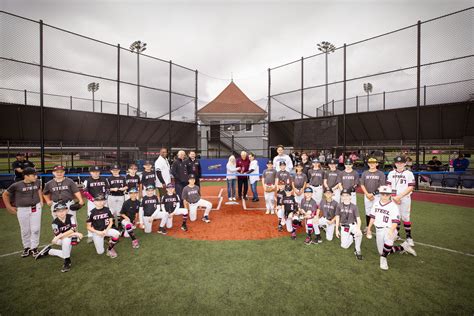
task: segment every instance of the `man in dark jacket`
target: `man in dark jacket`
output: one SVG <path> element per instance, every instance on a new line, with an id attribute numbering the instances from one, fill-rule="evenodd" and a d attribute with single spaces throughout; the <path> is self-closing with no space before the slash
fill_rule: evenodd
<path id="1" fill-rule="evenodd" d="M 184 187 L 188 184 L 188 174 L 186 165 L 185 160 L 185 152 L 181 150 L 177 153 L 177 157 L 173 163 L 171 167 L 171 174 L 173 175 L 175 183 L 175 188 L 176 192 L 180 199 L 180 203 L 181 207 L 184 207 L 182 196 L 182 191 Z"/>
<path id="2" fill-rule="evenodd" d="M 195 185 L 199 186 L 200 188 L 200 179 L 202 175 L 202 173 L 201 166 L 199 161 L 196 157 L 196 152 L 194 151 L 190 151 L 188 155 L 188 159 L 184 160 L 187 168 L 187 172 L 189 176 L 189 174 L 194 174 L 195 178 Z"/>
<path id="3" fill-rule="evenodd" d="M 238 183 L 238 192 L 239 200 L 243 198 L 247 201 L 248 183 L 248 176 L 239 176 L 237 177 Z M 248 157 L 247 152 L 243 151 L 241 153 L 241 157 L 237 161 L 236 167 L 239 168 L 239 173 L 241 174 L 245 174 L 249 171 L 250 161 Z M 242 189 L 243 187 L 243 191 L 242 193 Z"/>

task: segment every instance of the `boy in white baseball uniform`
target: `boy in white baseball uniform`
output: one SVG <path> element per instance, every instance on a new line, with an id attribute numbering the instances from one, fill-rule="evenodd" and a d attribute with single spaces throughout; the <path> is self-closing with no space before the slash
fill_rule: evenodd
<path id="1" fill-rule="evenodd" d="M 189 217 L 191 221 L 195 221 L 197 217 L 197 208 L 200 206 L 205 208 L 204 215 L 201 220 L 207 223 L 210 223 L 209 214 L 212 207 L 212 203 L 208 201 L 201 198 L 199 191 L 199 187 L 195 185 L 195 178 L 194 174 L 190 174 L 188 181 L 189 184 L 184 188 L 182 192 L 182 196 L 184 203 L 185 208 L 187 208 L 189 213 Z"/>
<path id="2" fill-rule="evenodd" d="M 87 220 L 87 230 L 92 233 L 92 237 L 96 250 L 99 255 L 104 253 L 104 237 L 110 237 L 106 255 L 112 258 L 116 258 L 117 254 L 114 248 L 119 240 L 120 234 L 118 230 L 112 228 L 114 218 L 109 208 L 104 206 L 106 199 L 104 195 L 98 194 L 94 199 L 95 208 L 92 209 Z"/>
<path id="3" fill-rule="evenodd" d="M 41 250 L 35 258 L 36 260 L 48 255 L 55 256 L 63 259 L 64 263 L 61 272 L 68 272 L 71 268 L 71 254 L 72 246 L 77 244 L 83 236 L 81 233 L 77 232 L 77 227 L 75 218 L 72 214 L 68 214 L 68 205 L 62 202 L 58 202 L 53 210 L 55 213 L 55 218 L 52 223 L 53 232 L 55 236 L 52 240 L 50 245 L 48 245 Z M 61 246 L 61 250 L 56 249 L 52 249 L 52 245 L 57 245 Z"/>
<path id="4" fill-rule="evenodd" d="M 325 188 L 324 196 L 319 207 L 322 216 L 319 220 L 318 225 L 320 227 L 325 227 L 326 233 L 326 240 L 331 241 L 333 238 L 336 225 L 335 220 L 336 222 L 335 214 L 338 204 L 333 198 L 333 191 L 329 188 Z"/>
<path id="5" fill-rule="evenodd" d="M 139 212 L 140 223 L 144 228 L 145 233 L 152 233 L 152 224 L 155 219 L 161 219 L 160 225 L 157 232 L 166 236 L 167 232 L 165 226 L 168 219 L 168 213 L 161 210 L 160 201 L 156 194 L 155 185 L 150 185 L 146 187 L 146 196 L 142 197 L 141 206 Z"/>
<path id="6" fill-rule="evenodd" d="M 354 254 L 358 260 L 362 260 L 361 247 L 362 237 L 361 226 L 361 222 L 357 206 L 351 202 L 351 189 L 343 189 L 341 193 L 341 201 L 336 210 L 336 237 L 341 239 L 341 248 L 348 249 L 355 242 L 355 249 Z M 341 227 L 341 233 L 339 233 L 339 227 Z"/>
<path id="7" fill-rule="evenodd" d="M 414 242 L 411 233 L 411 223 L 410 219 L 411 207 L 411 195 L 415 186 L 415 178 L 412 172 L 406 169 L 406 158 L 402 156 L 397 156 L 395 159 L 395 163 L 396 169 L 390 172 L 387 177 L 387 184 L 391 186 L 393 195 L 392 199 L 399 207 L 401 218 L 402 219 L 406 235 L 406 240 L 410 246 L 414 247 Z M 399 224 L 397 229 L 401 228 Z"/>
<path id="8" fill-rule="evenodd" d="M 276 171 L 273 167 L 273 163 L 270 159 L 267 163 L 267 169 L 264 170 L 262 174 L 262 183 L 264 191 L 264 196 L 266 207 L 266 214 L 274 214 L 275 195 L 276 187 L 275 183 L 276 175 Z"/>
<path id="9" fill-rule="evenodd" d="M 397 238 L 398 233 L 396 229 L 400 221 L 400 218 L 398 206 L 391 201 L 392 188 L 389 186 L 382 186 L 378 189 L 380 193 L 380 199 L 373 204 L 370 215 L 371 219 L 367 231 L 367 238 L 371 239 L 372 237 L 371 228 L 374 224 L 376 228 L 376 239 L 377 247 L 380 257 L 380 268 L 383 270 L 388 270 L 387 256 L 392 253 L 399 252 L 406 252 L 416 256 L 416 253 L 412 247 L 406 241 L 399 246 L 394 246 L 394 242 Z"/>

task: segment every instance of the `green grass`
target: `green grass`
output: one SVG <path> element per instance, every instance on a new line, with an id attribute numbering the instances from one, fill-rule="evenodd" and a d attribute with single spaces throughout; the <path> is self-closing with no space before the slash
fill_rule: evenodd
<path id="1" fill-rule="evenodd" d="M 21 259 L 18 254 L 0 258 L 0 315 L 27 314 L 87 314 L 110 313 L 129 314 L 131 310 L 138 314 L 338 314 L 443 314 L 472 315 L 474 311 L 474 258 L 459 254 L 417 245 L 418 257 L 397 254 L 389 257 L 390 271 L 380 271 L 374 240 L 363 239 L 362 249 L 365 260 L 357 261 L 351 251 L 340 248 L 338 241 L 326 242 L 320 245 L 305 246 L 301 235 L 295 243 L 285 234 L 282 238 L 258 241 L 224 241 L 220 242 L 185 240 L 155 234 L 147 235 L 137 232 L 141 242 L 141 249 L 132 249 L 129 240 L 123 240 L 117 245 L 118 259 L 96 255 L 94 247 L 83 242 L 73 249 L 73 269 L 68 273 L 60 273 L 61 259 L 49 257 L 36 262 L 31 258 Z M 413 206 L 414 240 L 473 254 L 472 229 L 474 222 L 473 209 L 440 205 L 416 201 Z M 21 246 L 18 225 L 15 217 L 1 209 L 0 214 L 0 255 L 20 250 Z M 51 238 L 49 210 L 44 210 L 41 243 L 46 244 Z M 85 218 L 84 208 L 80 213 L 81 224 Z M 260 229 L 257 222 L 254 229 Z M 79 230 L 85 231 L 83 224 Z"/>

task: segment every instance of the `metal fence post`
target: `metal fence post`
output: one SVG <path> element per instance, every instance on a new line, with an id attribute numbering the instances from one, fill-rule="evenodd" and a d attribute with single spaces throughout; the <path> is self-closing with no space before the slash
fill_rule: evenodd
<path id="1" fill-rule="evenodd" d="M 100 112 L 103 113 L 103 101 L 101 98 L 100 103 Z"/>
<path id="2" fill-rule="evenodd" d="M 199 134 L 198 117 L 198 113 L 197 115 L 198 109 L 198 70 L 195 70 L 195 98 L 194 107 L 195 115 L 194 120 L 196 127 L 196 141 L 195 148 L 197 153 L 198 150 L 200 141 L 198 138 Z"/>
<path id="3" fill-rule="evenodd" d="M 70 110 L 74 109 L 73 108 L 72 101 L 72 97 L 71 95 L 69 99 L 71 100 L 69 100 L 70 102 Z"/>
<path id="4" fill-rule="evenodd" d="M 304 77 L 304 59 L 305 58 L 301 57 L 301 120 L 303 119 L 304 113 Z"/>
<path id="5" fill-rule="evenodd" d="M 335 102 L 333 98 L 332 103 L 332 114 L 333 116 L 335 112 L 334 111 L 334 106 Z"/>
<path id="6" fill-rule="evenodd" d="M 43 47 L 44 42 L 43 39 L 43 20 L 40 20 L 40 78 L 40 150 L 41 172 L 44 173 L 45 171 L 45 133 L 44 128 L 45 130 L 44 113 L 44 73 L 43 52 L 44 54 Z"/>
<path id="7" fill-rule="evenodd" d="M 27 91 L 25 88 L 24 93 L 24 104 L 27 105 Z"/>
<path id="8" fill-rule="evenodd" d="M 118 44 L 117 47 L 117 136 L 116 134 L 117 140 L 117 150 L 116 161 L 119 166 L 120 166 L 121 155 L 120 136 L 121 123 L 120 112 L 120 44 Z"/>
<path id="9" fill-rule="evenodd" d="M 130 108 L 129 103 L 127 103 L 127 116 L 131 115 L 130 114 L 129 112 Z"/>
<path id="10" fill-rule="evenodd" d="M 385 102 L 386 98 L 385 100 L 386 94 L 384 90 L 383 95 L 383 110 L 385 110 L 386 106 Z"/>
<path id="11" fill-rule="evenodd" d="M 422 105 L 426 106 L 426 85 L 424 85 L 424 99 L 423 97 L 424 101 L 424 104 Z"/>
<path id="12" fill-rule="evenodd" d="M 358 113 L 358 96 L 356 96 L 356 113 Z"/>
<path id="13" fill-rule="evenodd" d="M 268 158 L 271 158 L 271 130 L 270 126 L 271 122 L 271 70 L 272 69 L 268 68 L 268 94 L 267 98 L 268 110 L 268 114 L 267 112 L 268 117 L 267 121 L 268 125 Z"/>
<path id="14" fill-rule="evenodd" d="M 344 42 L 343 51 L 343 156 L 345 156 L 346 148 L 346 82 L 347 84 L 346 75 L 346 45 Z"/>
<path id="15" fill-rule="evenodd" d="M 417 24 L 417 100 L 416 123 L 416 163 L 419 169 L 419 161 L 420 139 L 420 97 L 421 67 L 421 21 L 419 20 Z M 418 191 L 419 185 L 418 180 L 419 178 L 417 173 L 415 178 L 416 180 L 415 187 Z"/>
<path id="16" fill-rule="evenodd" d="M 172 107 L 172 92 L 171 94 L 172 88 L 172 62 L 170 59 L 169 64 L 169 107 L 168 130 L 168 150 L 171 154 L 171 132 L 172 134 L 171 128 L 172 124 L 171 123 L 172 113 L 171 115 Z"/>

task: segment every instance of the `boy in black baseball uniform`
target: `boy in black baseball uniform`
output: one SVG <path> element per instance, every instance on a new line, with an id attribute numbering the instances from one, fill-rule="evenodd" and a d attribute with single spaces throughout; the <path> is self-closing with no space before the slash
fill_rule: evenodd
<path id="1" fill-rule="evenodd" d="M 274 214 L 275 195 L 276 187 L 275 183 L 276 175 L 277 171 L 273 167 L 273 163 L 270 159 L 267 163 L 267 169 L 264 170 L 262 174 L 262 181 L 264 192 L 264 197 L 266 205 L 266 214 Z"/>
<path id="2" fill-rule="evenodd" d="M 136 164 L 133 163 L 129 165 L 127 174 L 125 177 L 125 184 L 128 189 L 135 188 L 138 190 L 138 197 L 139 199 L 142 195 L 141 181 L 139 176 L 136 174 L 138 170 L 138 168 Z M 129 198 L 128 194 L 125 194 L 125 199 Z"/>
<path id="3" fill-rule="evenodd" d="M 141 184 L 143 189 L 145 189 L 150 186 L 156 186 L 156 174 L 154 170 L 153 169 L 153 165 L 151 161 L 147 160 L 144 164 L 144 170 L 141 175 Z"/>
<path id="4" fill-rule="evenodd" d="M 61 202 L 56 204 L 54 210 L 56 217 L 52 223 L 52 227 L 55 237 L 52 239 L 51 244 L 43 248 L 35 257 L 36 260 L 48 255 L 55 256 L 64 259 L 64 263 L 61 272 L 68 272 L 71 267 L 71 254 L 72 246 L 78 243 L 83 236 L 81 233 L 77 232 L 77 225 L 74 216 L 68 213 L 68 206 L 64 203 Z M 61 246 L 61 250 L 56 249 L 52 249 L 52 245 L 57 245 Z"/>
<path id="5" fill-rule="evenodd" d="M 117 165 L 112 165 L 111 170 L 112 175 L 106 178 L 109 189 L 109 194 L 107 199 L 109 208 L 111 212 L 114 217 L 114 222 L 120 218 L 120 214 L 123 205 L 125 201 L 125 193 L 127 190 L 126 181 L 125 177 L 120 175 L 120 167 Z M 117 222 L 116 228 L 120 227 Z"/>
<path id="6" fill-rule="evenodd" d="M 108 184 L 105 178 L 100 175 L 101 170 L 98 166 L 94 166 L 90 168 L 90 176 L 84 182 L 84 194 L 88 200 L 87 207 L 87 216 L 89 217 L 91 212 L 95 207 L 94 201 L 96 197 L 100 195 L 105 198 L 108 190 Z M 87 243 L 91 243 L 93 240 L 92 236 L 92 232 L 88 230 L 88 235 Z"/>
<path id="7" fill-rule="evenodd" d="M 130 237 L 132 241 L 132 248 L 139 248 L 139 242 L 135 235 L 134 230 L 134 224 L 139 213 L 140 203 L 138 199 L 138 188 L 134 187 L 129 190 L 129 199 L 123 203 L 120 213 L 122 219 L 121 222 L 123 229 L 125 229 L 124 234 L 125 237 Z"/>
<path id="8" fill-rule="evenodd" d="M 353 170 L 353 163 L 351 159 L 346 159 L 345 162 L 345 170 L 340 173 L 340 177 L 339 182 L 341 183 L 342 189 L 347 191 L 350 190 L 351 194 L 351 203 L 355 205 L 357 205 L 356 193 L 356 189 L 359 184 L 359 175 L 357 171 Z"/>
<path id="9" fill-rule="evenodd" d="M 279 166 L 280 170 L 277 172 L 275 181 L 275 185 L 277 185 L 280 180 L 284 181 L 285 183 L 285 185 L 292 185 L 292 178 L 290 172 L 289 173 L 286 169 L 286 162 L 284 161 L 280 161 Z"/>
<path id="10" fill-rule="evenodd" d="M 307 245 L 321 243 L 322 241 L 320 235 L 320 231 L 317 223 L 319 216 L 319 212 L 318 206 L 316 202 L 312 197 L 313 191 L 311 187 L 307 187 L 304 191 L 304 198 L 301 202 L 299 206 L 300 210 L 304 211 L 306 222 L 306 230 L 307 236 L 304 243 Z M 313 231 L 315 235 L 314 242 L 312 241 L 312 237 Z"/>
<path id="11" fill-rule="evenodd" d="M 308 174 L 309 184 L 313 191 L 313 195 L 312 196 L 316 203 L 319 205 L 321 202 L 323 191 L 324 178 L 325 172 L 322 170 L 320 161 L 317 159 L 313 159 L 313 168 L 308 170 Z"/>
<path id="12" fill-rule="evenodd" d="M 286 194 L 285 193 L 285 182 L 282 180 L 280 180 L 277 187 L 276 198 L 276 212 L 278 219 L 278 231 L 283 231 L 283 222 L 284 212 L 283 205 L 282 201 Z"/>
<path id="13" fill-rule="evenodd" d="M 303 167 L 302 163 L 297 163 L 295 169 L 296 169 L 296 173 L 297 174 L 293 175 L 293 179 L 292 184 L 296 202 L 297 202 L 299 205 L 304 198 L 304 189 L 306 188 L 308 179 L 306 174 L 303 173 Z"/>
<path id="14" fill-rule="evenodd" d="M 95 206 L 91 211 L 90 215 L 87 220 L 87 228 L 89 232 L 91 232 L 93 240 L 96 250 L 99 255 L 104 253 L 104 237 L 110 237 L 109 244 L 107 250 L 107 257 L 116 258 L 117 254 L 114 248 L 117 243 L 118 243 L 120 234 L 118 230 L 112 228 L 114 218 L 109 208 L 104 206 L 106 201 L 104 194 L 98 194 L 94 199 L 94 204 Z"/>
<path id="15" fill-rule="evenodd" d="M 291 233 L 291 239 L 294 240 L 296 239 L 296 231 L 298 224 L 299 215 L 298 210 L 298 205 L 293 194 L 291 185 L 287 184 L 285 187 L 285 195 L 282 200 L 283 209 L 283 213 L 282 224 L 286 224 L 287 231 Z"/>
<path id="16" fill-rule="evenodd" d="M 333 192 L 330 188 L 326 188 L 324 194 L 323 198 L 319 207 L 322 216 L 321 217 L 318 222 L 318 227 L 325 227 L 326 233 L 326 240 L 331 241 L 333 238 L 336 225 L 335 223 L 336 219 L 335 218 L 335 214 L 338 204 L 333 198 Z"/>
<path id="17" fill-rule="evenodd" d="M 324 179 L 324 188 L 327 189 L 331 189 L 333 193 L 333 198 L 338 204 L 340 201 L 340 191 L 341 193 L 340 175 L 341 171 L 337 169 L 338 163 L 339 162 L 335 159 L 330 159 L 328 163 L 329 168 L 330 169 L 325 172 Z"/>
<path id="18" fill-rule="evenodd" d="M 357 260 L 362 260 L 361 247 L 362 237 L 361 226 L 361 222 L 357 206 L 351 202 L 351 190 L 345 188 L 341 193 L 341 201 L 336 210 L 336 237 L 341 239 L 341 248 L 348 249 L 354 241 L 355 245 L 355 253 Z M 341 227 L 341 233 L 339 233 L 339 227 Z"/>
<path id="19" fill-rule="evenodd" d="M 146 189 L 146 195 L 142 198 L 140 210 L 140 222 L 144 227 L 144 233 L 152 233 L 152 224 L 155 219 L 161 219 L 160 227 L 157 232 L 166 236 L 167 232 L 165 227 L 168 217 L 168 213 L 161 210 L 160 201 L 156 194 L 155 185 L 149 185 Z"/>
<path id="20" fill-rule="evenodd" d="M 188 210 L 180 207 L 180 200 L 179 196 L 175 193 L 174 184 L 170 183 L 166 185 L 166 193 L 161 197 L 162 209 L 169 214 L 166 225 L 167 229 L 172 228 L 173 224 L 173 219 L 174 215 L 182 215 L 182 223 L 181 228 L 184 232 L 188 230 L 187 226 Z"/>

